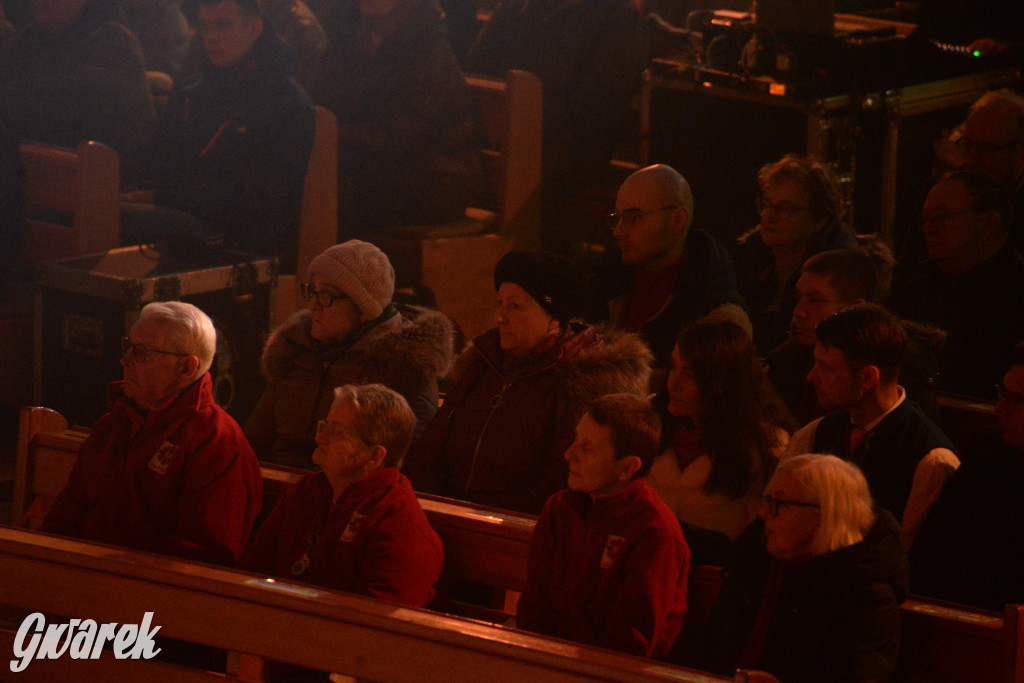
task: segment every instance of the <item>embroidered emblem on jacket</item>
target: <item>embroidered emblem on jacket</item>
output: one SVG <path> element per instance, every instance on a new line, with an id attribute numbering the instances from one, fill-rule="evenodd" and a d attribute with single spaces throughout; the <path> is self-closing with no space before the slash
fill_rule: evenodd
<path id="1" fill-rule="evenodd" d="M 366 516 L 356 511 L 352 515 L 345 528 L 340 538 L 340 542 L 350 542 L 354 539 L 355 535 L 361 531 L 366 525 Z"/>
<path id="2" fill-rule="evenodd" d="M 166 440 L 154 454 L 147 465 L 149 469 L 159 474 L 164 475 L 180 452 L 180 448 L 176 445 Z"/>
<path id="3" fill-rule="evenodd" d="M 617 561 L 624 551 L 625 537 L 616 535 L 609 535 L 606 541 L 602 556 L 600 565 L 602 569 L 609 569 Z"/>

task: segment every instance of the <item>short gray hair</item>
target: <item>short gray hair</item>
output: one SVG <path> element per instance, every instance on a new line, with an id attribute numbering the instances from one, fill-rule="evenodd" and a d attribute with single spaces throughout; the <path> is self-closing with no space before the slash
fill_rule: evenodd
<path id="1" fill-rule="evenodd" d="M 813 552 L 815 556 L 861 542 L 873 523 L 875 518 L 869 486 L 861 470 L 855 465 L 833 455 L 804 454 L 782 460 L 778 465 L 772 479 L 784 472 L 788 473 L 814 496 L 821 509 L 819 529 L 813 544 Z"/>
<path id="2" fill-rule="evenodd" d="M 198 379 L 211 367 L 216 350 L 216 332 L 213 322 L 202 310 L 191 304 L 179 301 L 167 301 L 163 302 L 153 302 L 143 307 L 136 325 L 144 321 L 160 324 L 166 327 L 169 347 L 167 350 L 196 356 L 199 364 L 192 380 Z"/>
<path id="3" fill-rule="evenodd" d="M 380 467 L 400 467 L 412 439 L 417 420 L 415 415 L 404 397 L 395 391 L 381 384 L 370 384 L 366 385 L 344 385 L 334 388 L 334 401 L 349 403 L 355 410 L 356 416 L 354 428 L 365 443 L 371 446 L 380 445 L 386 449 L 386 455 Z"/>

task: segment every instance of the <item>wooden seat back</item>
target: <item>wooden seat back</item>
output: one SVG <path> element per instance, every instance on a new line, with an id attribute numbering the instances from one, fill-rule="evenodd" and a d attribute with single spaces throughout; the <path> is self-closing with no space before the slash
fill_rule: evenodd
<path id="1" fill-rule="evenodd" d="M 297 235 L 296 258 L 294 273 L 288 272 L 279 276 L 276 307 L 272 317 L 271 326 L 276 327 L 304 305 L 299 290 L 300 285 L 305 279 L 309 264 L 316 256 L 337 243 L 337 222 L 338 208 L 337 167 L 338 133 L 336 116 L 323 106 L 317 106 L 314 143 L 310 156 L 304 183 L 303 197 Z"/>
<path id="2" fill-rule="evenodd" d="M 153 612 L 151 625 L 161 627 L 158 635 L 229 651 L 227 680 L 263 681 L 268 660 L 346 674 L 364 680 L 418 683 L 491 680 L 495 682 L 628 681 L 722 682 L 732 679 L 432 612 L 401 607 L 366 598 L 165 557 L 13 529 L 0 529 L 0 605 L 7 616 L 41 612 L 49 618 L 93 619 L 98 623 L 139 624 L 145 612 Z M 178 665 L 150 660 L 115 660 L 108 651 L 99 660 L 35 659 L 17 677 L 18 681 L 215 680 L 211 675 Z M 12 653 L 18 624 L 9 618 L 0 632 L 0 646 Z"/>
<path id="3" fill-rule="evenodd" d="M 119 210 L 120 194 L 119 157 L 113 149 L 99 142 L 87 141 L 72 149 L 32 142 L 22 143 L 20 148 L 24 173 L 25 203 L 28 217 L 26 234 L 20 250 L 19 259 L 27 263 L 54 260 L 105 251 L 119 246 Z M 68 225 L 49 220 L 51 213 L 67 219 Z"/>

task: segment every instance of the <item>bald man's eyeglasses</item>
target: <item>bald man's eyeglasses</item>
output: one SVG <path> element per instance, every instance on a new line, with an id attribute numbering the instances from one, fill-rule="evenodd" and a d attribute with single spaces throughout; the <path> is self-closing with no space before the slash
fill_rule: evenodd
<path id="1" fill-rule="evenodd" d="M 678 209 L 678 205 L 671 205 L 648 211 L 644 211 L 639 209 L 629 209 L 613 212 L 607 215 L 607 220 L 609 227 L 613 230 L 617 228 L 621 222 L 624 227 L 630 228 L 645 217 L 652 214 L 664 211 Z"/>

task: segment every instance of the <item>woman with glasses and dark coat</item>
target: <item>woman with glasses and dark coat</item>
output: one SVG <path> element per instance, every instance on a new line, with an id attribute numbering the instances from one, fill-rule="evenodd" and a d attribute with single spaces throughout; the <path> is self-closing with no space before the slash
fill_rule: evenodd
<path id="1" fill-rule="evenodd" d="M 309 308 L 294 315 L 270 335 L 261 360 L 268 385 L 244 429 L 259 459 L 310 470 L 318 420 L 326 418 L 335 387 L 346 384 L 380 383 L 402 394 L 417 416 L 416 434 L 420 433 L 437 409 L 437 381 L 449 371 L 453 356 L 452 325 L 447 317 L 436 311 L 393 304 L 394 271 L 386 255 L 375 246 L 354 239 L 327 249 L 313 260 L 308 268 L 309 282 L 302 287 Z"/>
<path id="2" fill-rule="evenodd" d="M 734 544 L 734 555 L 724 568 L 722 590 L 701 638 L 688 645 L 693 656 L 683 658 L 702 669 L 732 674 L 738 667 L 767 671 L 787 683 L 888 681 L 895 668 L 899 649 L 900 604 L 907 594 L 908 568 L 900 526 L 889 512 L 874 507 L 865 477 L 856 466 L 832 455 L 806 454 L 781 461 L 765 490 L 759 517 Z"/>

